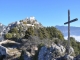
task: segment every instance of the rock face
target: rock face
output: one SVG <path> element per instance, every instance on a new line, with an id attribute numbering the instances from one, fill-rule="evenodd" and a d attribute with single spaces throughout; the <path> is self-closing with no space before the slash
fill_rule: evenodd
<path id="1" fill-rule="evenodd" d="M 65 54 L 65 50 L 67 50 L 61 45 L 52 44 L 52 46 L 47 48 L 46 46 L 43 46 L 40 51 L 39 53 L 38 60 L 54 60 L 58 58 L 59 58 Z"/>
<path id="2" fill-rule="evenodd" d="M 77 56 L 77 57 L 74 58 L 73 56 L 71 56 L 74 53 L 74 49 L 72 47 L 70 47 L 70 51 L 71 52 L 70 55 L 67 55 L 65 52 L 66 52 L 66 49 L 64 48 L 65 47 L 59 44 L 57 45 L 53 43 L 49 48 L 48 46 L 44 46 L 40 50 L 38 55 L 38 60 L 80 60 L 80 55 Z M 7 49 L 6 48 L 4 49 L 4 47 L 1 46 L 0 48 L 1 55 L 6 55 L 6 52 L 9 56 L 14 56 L 14 57 L 11 57 L 9 59 L 12 60 L 12 59 L 15 59 L 21 55 L 21 52 L 17 49 L 16 48 L 7 48 Z M 25 47 L 23 47 L 25 51 L 25 54 L 23 54 L 24 60 L 33 60 L 32 56 L 34 56 L 37 50 L 38 50 L 38 47 L 35 45 L 30 46 L 30 48 L 26 44 Z M 26 47 L 28 47 L 27 49 Z M 4 50 L 3 49 L 4 49 Z M 8 49 L 8 50 L 7 50 Z"/>
<path id="3" fill-rule="evenodd" d="M 7 54 L 6 53 L 6 48 L 0 45 L 0 60 L 4 60 L 2 59 L 6 58 Z"/>
<path id="4" fill-rule="evenodd" d="M 33 57 L 38 49 L 37 46 L 32 46 L 31 49 L 27 50 L 29 49 L 26 49 L 24 55 L 23 53 L 24 60 L 32 60 L 32 55 Z"/>
<path id="5" fill-rule="evenodd" d="M 63 60 L 74 60 L 74 57 L 69 55 L 65 55 L 63 58 Z"/>
<path id="6" fill-rule="evenodd" d="M 70 54 L 68 55 L 73 55 L 74 54 L 74 50 L 70 45 Z"/>
<path id="7" fill-rule="evenodd" d="M 28 55 L 24 55 L 24 60 L 32 60 L 32 58 L 27 56 Z"/>
<path id="8" fill-rule="evenodd" d="M 62 45 L 58 44 L 59 45 L 53 44 L 52 43 L 51 48 L 56 51 L 57 50 L 60 54 L 61 56 L 64 55 L 64 54 L 66 50 Z"/>
<path id="9" fill-rule="evenodd" d="M 35 46 L 33 41 L 31 44 L 30 40 L 23 39 L 23 44 L 21 49 L 24 50 L 25 54 L 23 55 L 24 59 L 25 60 L 32 60 L 32 55 L 33 57 L 38 49 L 38 47 L 36 45 Z"/>
<path id="10" fill-rule="evenodd" d="M 0 56 L 3 55 L 7 56 L 6 55 L 6 48 L 0 45 Z"/>
<path id="11" fill-rule="evenodd" d="M 28 27 L 32 26 L 33 27 L 39 28 L 37 27 L 43 27 L 41 23 L 38 22 L 35 18 L 36 17 L 32 17 L 28 18 L 18 21 L 11 23 L 7 26 L 8 31 L 9 30 L 14 27 L 17 26 L 15 27 L 21 26 L 25 31 Z"/>
<path id="12" fill-rule="evenodd" d="M 55 45 L 57 44 L 52 44 L 51 47 L 43 46 L 40 51 L 39 53 L 38 60 L 79 60 L 80 59 L 80 55 L 75 58 L 73 57 L 75 56 L 71 56 L 74 54 L 74 50 L 71 46 L 70 49 L 70 54 L 68 55 L 64 52 L 66 52 L 66 48 L 65 50 L 64 46 L 60 45 L 61 44 Z"/>
<path id="13" fill-rule="evenodd" d="M 7 57 L 4 59 L 9 60 L 7 59 L 12 60 L 18 58 L 21 54 L 19 50 L 16 48 L 19 46 L 16 46 L 21 44 L 14 41 L 9 40 L 5 40 L 5 41 L 0 42 L 0 54 L 1 52 L 0 56 L 5 55 Z M 13 57 L 12 58 L 12 56 L 13 56 Z"/>

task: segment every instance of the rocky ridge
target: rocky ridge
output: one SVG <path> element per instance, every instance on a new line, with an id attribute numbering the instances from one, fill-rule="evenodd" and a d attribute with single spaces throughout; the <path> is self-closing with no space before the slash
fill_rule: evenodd
<path id="1" fill-rule="evenodd" d="M 36 18 L 32 16 L 32 17 L 24 19 L 19 21 L 13 22 L 9 24 L 7 25 L 9 26 L 6 26 L 0 23 L 0 41 L 4 40 L 4 34 L 8 33 L 8 31 L 14 27 L 16 27 L 19 31 L 19 27 L 23 28 L 23 31 L 25 31 L 31 26 L 34 28 L 40 28 L 41 27 L 42 28 L 43 27 L 41 23 L 40 23 L 35 19 Z"/>

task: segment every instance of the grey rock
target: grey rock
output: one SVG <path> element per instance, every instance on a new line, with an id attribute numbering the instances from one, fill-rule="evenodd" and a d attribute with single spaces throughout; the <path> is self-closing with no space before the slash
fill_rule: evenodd
<path id="1" fill-rule="evenodd" d="M 40 51 L 39 53 L 38 60 L 56 60 L 56 59 L 61 57 L 61 55 L 62 57 L 64 53 L 65 55 L 65 49 L 62 45 L 58 45 L 54 44 L 53 46 L 53 43 L 51 47 L 49 47 L 43 46 Z"/>
<path id="2" fill-rule="evenodd" d="M 74 57 L 69 55 L 65 55 L 63 58 L 63 60 L 74 60 Z"/>

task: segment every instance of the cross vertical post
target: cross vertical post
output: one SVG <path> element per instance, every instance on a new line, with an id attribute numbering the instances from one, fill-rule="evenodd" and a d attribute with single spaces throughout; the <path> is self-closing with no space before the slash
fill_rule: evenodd
<path id="1" fill-rule="evenodd" d="M 68 53 L 69 55 L 70 43 L 70 23 L 68 23 L 68 49 Z M 68 10 L 68 22 L 70 21 L 70 10 Z"/>
<path id="2" fill-rule="evenodd" d="M 67 50 L 67 54 L 70 54 L 70 23 L 71 23 L 78 20 L 77 18 L 76 18 L 72 20 L 70 20 L 70 10 L 68 10 L 68 22 L 63 23 L 66 24 L 68 24 L 68 41 Z"/>

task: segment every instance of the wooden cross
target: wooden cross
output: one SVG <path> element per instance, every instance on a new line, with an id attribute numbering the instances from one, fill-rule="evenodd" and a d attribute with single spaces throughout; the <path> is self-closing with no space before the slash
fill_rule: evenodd
<path id="1" fill-rule="evenodd" d="M 68 24 L 68 49 L 67 54 L 71 53 L 70 52 L 70 23 L 77 21 L 79 19 L 76 18 L 72 20 L 70 20 L 70 10 L 68 10 L 68 22 L 63 23 L 66 24 Z"/>

